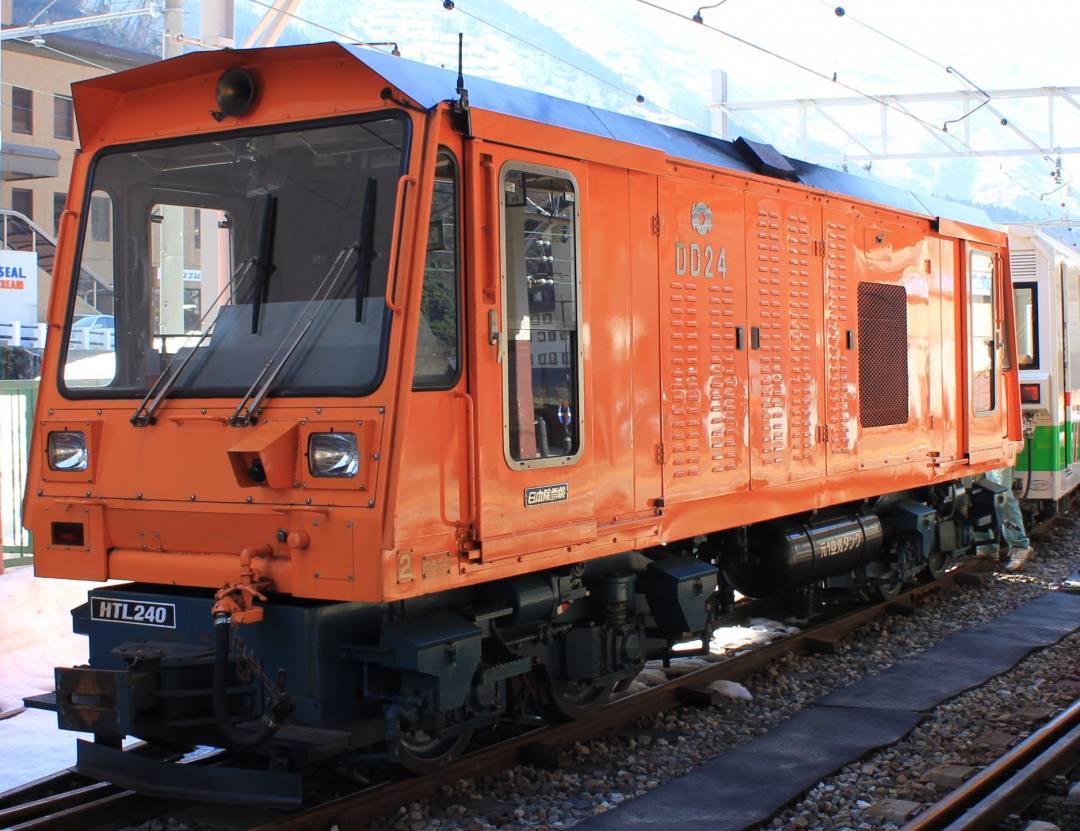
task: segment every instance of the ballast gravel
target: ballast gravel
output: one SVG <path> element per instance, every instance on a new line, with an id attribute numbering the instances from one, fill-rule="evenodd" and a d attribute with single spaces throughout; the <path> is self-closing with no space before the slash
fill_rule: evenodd
<path id="1" fill-rule="evenodd" d="M 721 705 L 705 708 L 684 707 L 645 719 L 626 729 L 572 747 L 563 768 L 552 770 L 522 764 L 497 775 L 457 783 L 434 798 L 405 806 L 395 815 L 371 826 L 375 831 L 516 831 L 520 829 L 565 829 L 659 786 L 733 747 L 759 735 L 827 693 L 927 649 L 951 633 L 992 619 L 1059 585 L 1080 563 L 1080 523 L 1065 521 L 1036 543 L 1036 555 L 1019 574 L 994 573 L 984 583 L 928 596 L 911 616 L 888 616 L 862 627 L 829 654 L 785 657 L 743 681 L 744 691 L 732 689 Z M 1051 648 L 1035 652 L 1009 672 L 938 707 L 902 741 L 846 767 L 811 790 L 759 828 L 771 831 L 863 831 L 898 828 L 873 809 L 886 800 L 908 800 L 924 807 L 945 794 L 928 776 L 943 765 L 981 767 L 1080 696 L 1080 635 L 1073 635 Z M 1080 805 L 1068 803 L 1069 777 L 1057 787 L 1063 793 L 1045 798 L 1015 827 L 1019 830 L 1039 818 L 1063 828 L 1080 828 Z M 746 641 L 764 641 L 783 634 L 781 626 L 760 621 Z M 652 666 L 635 683 L 646 686 L 663 679 Z"/>

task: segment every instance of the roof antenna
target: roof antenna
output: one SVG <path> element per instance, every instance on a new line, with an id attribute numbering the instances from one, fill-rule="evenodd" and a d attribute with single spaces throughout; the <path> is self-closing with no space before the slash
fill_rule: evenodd
<path id="1" fill-rule="evenodd" d="M 458 97 L 456 101 L 452 102 L 451 110 L 452 122 L 455 128 L 468 137 L 472 137 L 471 116 L 468 91 L 465 87 L 463 75 L 463 33 L 459 32 L 458 57 L 458 72 L 456 86 Z"/>

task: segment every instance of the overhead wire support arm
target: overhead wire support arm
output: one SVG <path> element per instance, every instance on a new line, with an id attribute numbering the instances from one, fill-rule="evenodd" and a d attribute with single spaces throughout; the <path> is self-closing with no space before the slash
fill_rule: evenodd
<path id="1" fill-rule="evenodd" d="M 152 3 L 147 3 L 143 8 L 114 11 L 45 23 L 32 23 L 22 26 L 0 29 L 0 41 L 26 38 L 37 39 L 45 35 L 73 31 L 101 25 L 114 21 L 128 18 L 154 15 L 155 11 Z"/>

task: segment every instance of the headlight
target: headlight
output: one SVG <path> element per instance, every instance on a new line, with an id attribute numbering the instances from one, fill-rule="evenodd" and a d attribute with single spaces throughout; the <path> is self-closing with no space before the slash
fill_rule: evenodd
<path id="1" fill-rule="evenodd" d="M 77 431 L 60 431 L 48 433 L 48 459 L 50 468 L 54 470 L 74 472 L 87 470 L 88 452 L 84 433 Z"/>
<path id="2" fill-rule="evenodd" d="M 359 471 L 359 458 L 357 438 L 354 433 L 312 433 L 309 439 L 309 468 L 312 475 L 323 477 L 354 477 Z"/>

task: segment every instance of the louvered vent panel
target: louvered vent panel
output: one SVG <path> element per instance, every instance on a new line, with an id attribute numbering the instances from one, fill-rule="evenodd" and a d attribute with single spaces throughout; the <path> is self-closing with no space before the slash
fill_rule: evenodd
<path id="1" fill-rule="evenodd" d="M 897 285 L 860 282 L 858 286 L 859 388 L 861 426 L 865 428 L 908 423 L 907 309 L 906 290 Z"/>
<path id="2" fill-rule="evenodd" d="M 1036 252 L 1032 249 L 1025 250 L 1010 250 L 1010 269 L 1013 279 L 1022 278 L 1034 279 L 1036 276 Z"/>

